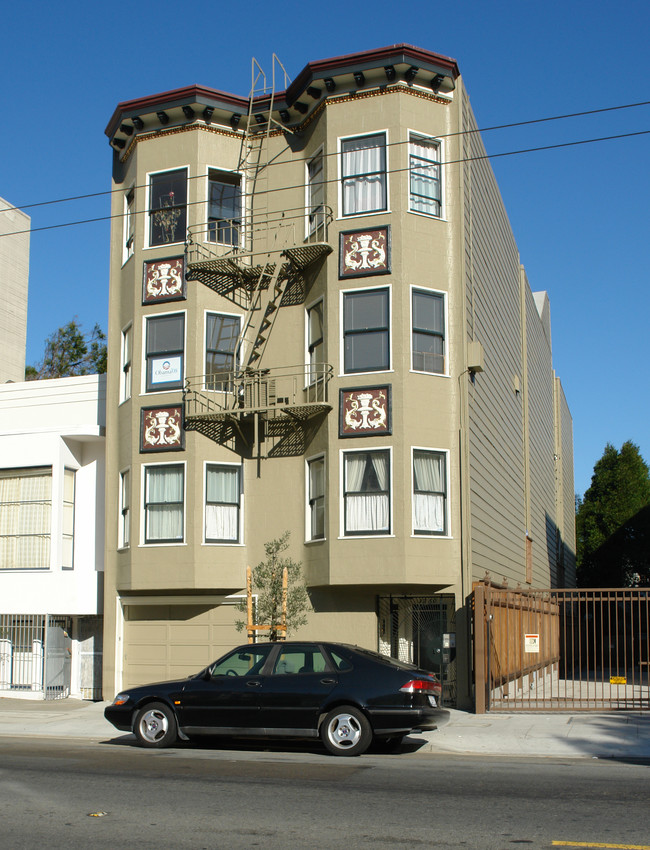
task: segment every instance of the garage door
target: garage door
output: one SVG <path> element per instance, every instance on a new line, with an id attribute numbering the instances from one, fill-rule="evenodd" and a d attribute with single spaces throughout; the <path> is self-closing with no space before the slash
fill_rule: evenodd
<path id="1" fill-rule="evenodd" d="M 246 631 L 238 632 L 235 627 L 235 621 L 244 617 L 232 604 L 225 604 L 207 609 L 194 606 L 129 606 L 125 608 L 124 637 L 124 664 L 123 687 L 185 677 L 199 670 L 238 644 L 246 643 Z"/>

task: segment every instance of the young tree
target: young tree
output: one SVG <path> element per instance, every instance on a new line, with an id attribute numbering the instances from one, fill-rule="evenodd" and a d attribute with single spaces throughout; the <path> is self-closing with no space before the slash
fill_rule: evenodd
<path id="1" fill-rule="evenodd" d="M 253 593 L 257 593 L 257 599 L 255 615 L 256 624 L 270 626 L 269 639 L 275 642 L 278 638 L 278 627 L 282 620 L 282 577 L 285 566 L 288 573 L 286 613 L 287 634 L 307 622 L 307 613 L 310 608 L 309 598 L 302 576 L 302 566 L 300 562 L 296 562 L 282 554 L 288 549 L 290 532 L 286 531 L 280 537 L 265 544 L 266 559 L 253 568 L 252 573 Z M 237 621 L 236 628 L 241 631 L 247 627 L 245 621 Z M 242 602 L 238 607 L 240 611 L 246 612 L 246 603 Z"/>
<path id="2" fill-rule="evenodd" d="M 578 582 L 581 586 L 617 586 L 635 583 L 636 574 L 641 571 L 634 568 L 638 554 L 638 542 L 647 513 L 642 511 L 650 502 L 650 471 L 634 442 L 626 441 L 618 452 L 612 444 L 607 444 L 600 460 L 595 464 L 591 484 L 581 500 L 577 500 L 576 525 Z"/>
<path id="3" fill-rule="evenodd" d="M 107 354 L 106 337 L 98 323 L 89 334 L 84 334 L 75 316 L 69 323 L 61 327 L 46 339 L 43 361 L 35 366 L 27 366 L 25 374 L 26 380 L 67 377 L 94 374 L 106 373 Z"/>

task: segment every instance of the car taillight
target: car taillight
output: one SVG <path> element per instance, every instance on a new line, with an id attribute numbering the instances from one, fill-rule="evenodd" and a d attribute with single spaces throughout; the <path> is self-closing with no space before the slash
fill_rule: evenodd
<path id="1" fill-rule="evenodd" d="M 441 686 L 439 682 L 430 680 L 420 679 L 411 679 L 400 688 L 400 692 L 411 693 L 421 693 L 426 695 L 431 694 L 440 695 L 441 691 Z"/>

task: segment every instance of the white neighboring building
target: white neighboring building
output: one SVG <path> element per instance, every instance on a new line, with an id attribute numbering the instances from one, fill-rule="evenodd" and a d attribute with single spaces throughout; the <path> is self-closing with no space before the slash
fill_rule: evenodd
<path id="1" fill-rule="evenodd" d="M 0 385 L 0 697 L 54 698 L 68 695 L 91 699 L 101 699 L 102 616 L 103 600 L 105 438 L 105 374 Z"/>
<path id="2" fill-rule="evenodd" d="M 2 276 L 2 306 L 0 310 L 0 382 L 24 381 L 27 319 L 30 230 L 31 220 L 29 216 L 0 197 L 0 269 Z"/>

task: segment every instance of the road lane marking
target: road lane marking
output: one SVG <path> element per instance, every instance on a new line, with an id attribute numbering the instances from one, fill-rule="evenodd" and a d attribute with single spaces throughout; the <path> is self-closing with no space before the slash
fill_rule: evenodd
<path id="1" fill-rule="evenodd" d="M 580 842 L 564 841 L 552 841 L 552 846 L 578 847 L 591 848 L 606 848 L 606 850 L 650 850 L 650 845 L 613 844 L 609 843 Z"/>

